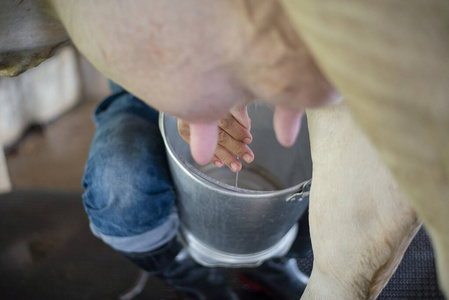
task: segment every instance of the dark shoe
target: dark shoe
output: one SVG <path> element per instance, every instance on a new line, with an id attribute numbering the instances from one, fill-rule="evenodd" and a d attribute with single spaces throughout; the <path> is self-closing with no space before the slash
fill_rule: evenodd
<path id="1" fill-rule="evenodd" d="M 187 300 L 238 300 L 237 295 L 232 292 L 227 286 L 226 280 L 220 270 L 216 268 L 208 268 L 198 264 L 194 261 L 175 239 L 168 244 L 160 248 L 150 252 L 144 253 L 122 253 L 128 258 L 140 267 L 161 279 L 174 289 L 181 298 Z"/>
<path id="2" fill-rule="evenodd" d="M 184 299 L 221 300 L 229 299 L 230 300 L 237 300 L 238 298 L 228 287 L 225 279 L 221 271 L 216 268 L 208 268 L 198 264 L 193 259 L 189 257 L 186 250 L 182 250 L 180 254 L 169 268 L 165 270 L 162 274 L 158 276 L 164 280 L 177 291 L 180 296 Z"/>
<path id="3" fill-rule="evenodd" d="M 273 299 L 280 300 L 296 300 L 300 298 L 306 287 L 309 278 L 298 269 L 295 259 L 283 259 L 277 258 L 275 259 L 271 259 L 263 263 L 260 267 L 244 269 L 240 271 L 239 276 L 240 281 L 254 291 L 259 291 L 264 293 Z"/>

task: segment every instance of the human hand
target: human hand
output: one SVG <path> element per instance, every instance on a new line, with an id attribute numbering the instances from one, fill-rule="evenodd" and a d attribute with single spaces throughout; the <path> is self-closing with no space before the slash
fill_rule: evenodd
<path id="1" fill-rule="evenodd" d="M 237 172 L 241 170 L 242 164 L 236 156 L 242 158 L 245 162 L 250 163 L 254 160 L 254 154 L 248 146 L 252 141 L 252 137 L 250 132 L 251 122 L 247 112 L 247 107 L 246 105 L 240 108 L 233 109 L 218 122 L 218 143 L 213 157 L 210 162 L 218 167 L 222 167 L 224 165 L 228 166 L 233 172 Z M 190 124 L 178 118 L 178 130 L 181 136 L 187 143 L 191 144 L 191 137 Z M 197 151 L 193 151 L 195 154 Z"/>

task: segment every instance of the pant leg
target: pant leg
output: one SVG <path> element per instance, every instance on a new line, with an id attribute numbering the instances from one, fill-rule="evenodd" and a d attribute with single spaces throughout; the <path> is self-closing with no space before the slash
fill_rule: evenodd
<path id="1" fill-rule="evenodd" d="M 175 237 L 179 223 L 177 214 L 174 208 L 174 193 L 166 157 L 163 141 L 158 128 L 158 113 L 141 101 L 118 86 L 112 85 L 113 94 L 102 102 L 95 111 L 94 118 L 97 129 L 91 146 L 83 180 L 83 186 L 85 190 L 83 197 L 84 206 L 90 220 L 92 232 L 113 248 L 122 252 L 146 252 L 162 247 Z"/>

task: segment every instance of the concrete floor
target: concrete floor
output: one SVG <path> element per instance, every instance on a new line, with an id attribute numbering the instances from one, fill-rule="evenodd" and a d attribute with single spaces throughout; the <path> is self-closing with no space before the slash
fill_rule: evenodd
<path id="1" fill-rule="evenodd" d="M 94 125 L 92 119 L 92 113 L 99 101 L 86 101 L 77 106 L 71 111 L 57 120 L 43 128 L 43 131 L 35 130 L 27 135 L 10 153 L 6 156 L 9 172 L 14 189 L 53 189 L 69 191 L 82 191 L 81 180 L 84 170 L 84 166 L 88 156 L 89 146 L 94 134 Z"/>

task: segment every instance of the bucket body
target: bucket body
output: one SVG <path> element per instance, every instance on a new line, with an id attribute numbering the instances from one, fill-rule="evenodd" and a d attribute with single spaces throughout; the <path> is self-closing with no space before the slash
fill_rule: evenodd
<path id="1" fill-rule="evenodd" d="M 287 148 L 282 147 L 276 140 L 272 125 L 273 113 L 269 107 L 258 103 L 249 105 L 248 110 L 252 123 L 251 131 L 254 141 L 249 145 L 256 158 L 251 164 L 243 163 L 243 167 L 238 176 L 238 182 L 236 188 L 236 175 L 225 166 L 218 168 L 211 164 L 202 166 L 195 163 L 190 153 L 190 146 L 179 136 L 176 120 L 168 115 L 160 114 L 160 126 L 166 147 L 171 171 L 177 196 L 177 205 L 181 222 L 180 236 L 191 255 L 201 264 L 211 266 L 256 266 L 271 257 L 286 254 L 296 236 L 296 222 L 306 211 L 308 204 L 308 198 L 296 200 L 294 195 L 303 188 L 303 183 L 311 178 L 312 168 L 307 123 L 304 117 L 300 135 L 294 146 Z"/>

